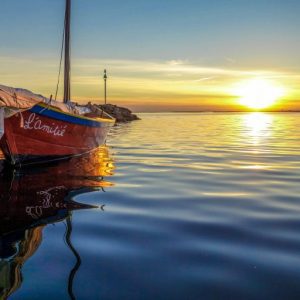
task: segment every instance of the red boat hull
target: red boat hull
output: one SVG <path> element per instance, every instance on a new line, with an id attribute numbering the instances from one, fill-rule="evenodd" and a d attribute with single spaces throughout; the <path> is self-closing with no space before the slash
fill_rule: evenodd
<path id="1" fill-rule="evenodd" d="M 43 105 L 37 105 L 30 110 L 19 113 L 6 119 L 4 123 L 5 132 L 0 142 L 0 146 L 6 158 L 13 164 L 25 164 L 51 160 L 65 158 L 86 153 L 104 144 L 109 130 L 114 124 L 114 120 L 96 119 L 88 118 L 65 113 L 54 108 L 48 108 Z"/>

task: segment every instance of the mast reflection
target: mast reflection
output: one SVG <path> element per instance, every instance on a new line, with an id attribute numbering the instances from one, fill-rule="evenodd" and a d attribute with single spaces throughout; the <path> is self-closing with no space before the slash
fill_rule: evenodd
<path id="1" fill-rule="evenodd" d="M 76 210 L 96 208 L 94 206 L 77 202 L 72 199 L 77 195 L 96 190 L 102 190 L 114 184 L 104 179 L 114 174 L 114 164 L 109 155 L 108 147 L 102 147 L 88 155 L 75 158 L 60 163 L 27 169 L 13 170 L 0 161 L 0 299 L 6 299 L 22 285 L 22 266 L 37 250 L 42 242 L 43 228 L 50 224 L 66 220 L 67 229 L 65 237 L 66 243 L 76 259 L 76 264 L 70 272 L 68 287 L 68 291 L 71 299 L 75 299 L 72 289 L 74 277 L 80 266 L 81 262 L 80 256 L 71 242 L 72 224 L 72 211 Z"/>

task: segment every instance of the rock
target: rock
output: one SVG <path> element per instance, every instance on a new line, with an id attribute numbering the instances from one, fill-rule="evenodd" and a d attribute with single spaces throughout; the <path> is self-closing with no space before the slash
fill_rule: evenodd
<path id="1" fill-rule="evenodd" d="M 115 118 L 117 123 L 124 122 L 128 122 L 136 120 L 140 120 L 140 118 L 136 115 L 132 113 L 132 111 L 126 108 L 110 104 L 105 104 L 103 105 L 96 105 L 98 108 L 103 110 L 110 115 Z"/>
<path id="2" fill-rule="evenodd" d="M 92 112 L 84 115 L 91 116 L 101 116 L 103 115 L 103 111 L 115 118 L 117 123 L 128 122 L 130 122 L 136 120 L 140 120 L 140 118 L 136 115 L 132 113 L 129 109 L 110 104 L 99 105 L 88 102 L 88 104 L 84 105 L 83 106 L 83 107 L 87 107 Z"/>

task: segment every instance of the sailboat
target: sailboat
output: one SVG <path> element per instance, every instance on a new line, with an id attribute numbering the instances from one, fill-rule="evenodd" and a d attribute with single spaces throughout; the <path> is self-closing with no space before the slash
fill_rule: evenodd
<path id="1" fill-rule="evenodd" d="M 0 147 L 6 158 L 12 165 L 23 165 L 32 164 L 71 157 L 75 155 L 80 155 L 89 152 L 105 143 L 108 132 L 115 122 L 114 118 L 104 112 L 95 111 L 96 107 L 89 108 L 77 106 L 71 102 L 71 91 L 70 78 L 71 74 L 70 53 L 70 38 L 71 34 L 70 30 L 71 16 L 71 0 L 66 0 L 63 44 L 64 48 L 64 98 L 63 103 L 35 94 L 23 89 L 16 89 L 0 85 Z"/>

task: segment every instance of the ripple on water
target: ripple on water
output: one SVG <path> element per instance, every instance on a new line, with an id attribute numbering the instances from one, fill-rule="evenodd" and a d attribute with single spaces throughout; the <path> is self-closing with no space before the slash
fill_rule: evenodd
<path id="1" fill-rule="evenodd" d="M 75 278 L 74 292 L 79 299 L 272 299 L 299 299 L 300 257 L 300 150 L 300 114 L 263 114 L 259 115 L 241 114 L 206 113 L 202 114 L 141 114 L 142 121 L 116 126 L 109 138 L 110 154 L 114 161 L 115 169 L 109 180 L 114 184 L 75 196 L 76 201 L 105 207 L 98 209 L 73 212 L 72 220 L 73 226 L 72 241 L 81 258 L 82 264 Z M 71 269 L 75 262 L 75 258 L 62 241 L 65 228 L 61 224 L 54 227 L 45 227 L 43 244 L 26 264 L 23 271 L 23 286 L 11 297 L 17 299 L 30 299 L 31 295 L 55 296 L 61 299 L 68 299 L 66 288 L 59 279 L 51 288 L 45 283 L 34 287 L 30 284 L 40 277 L 53 278 L 45 274 L 45 268 L 51 261 L 51 271 L 66 275 L 62 268 Z M 54 287 L 62 287 L 53 293 Z"/>

